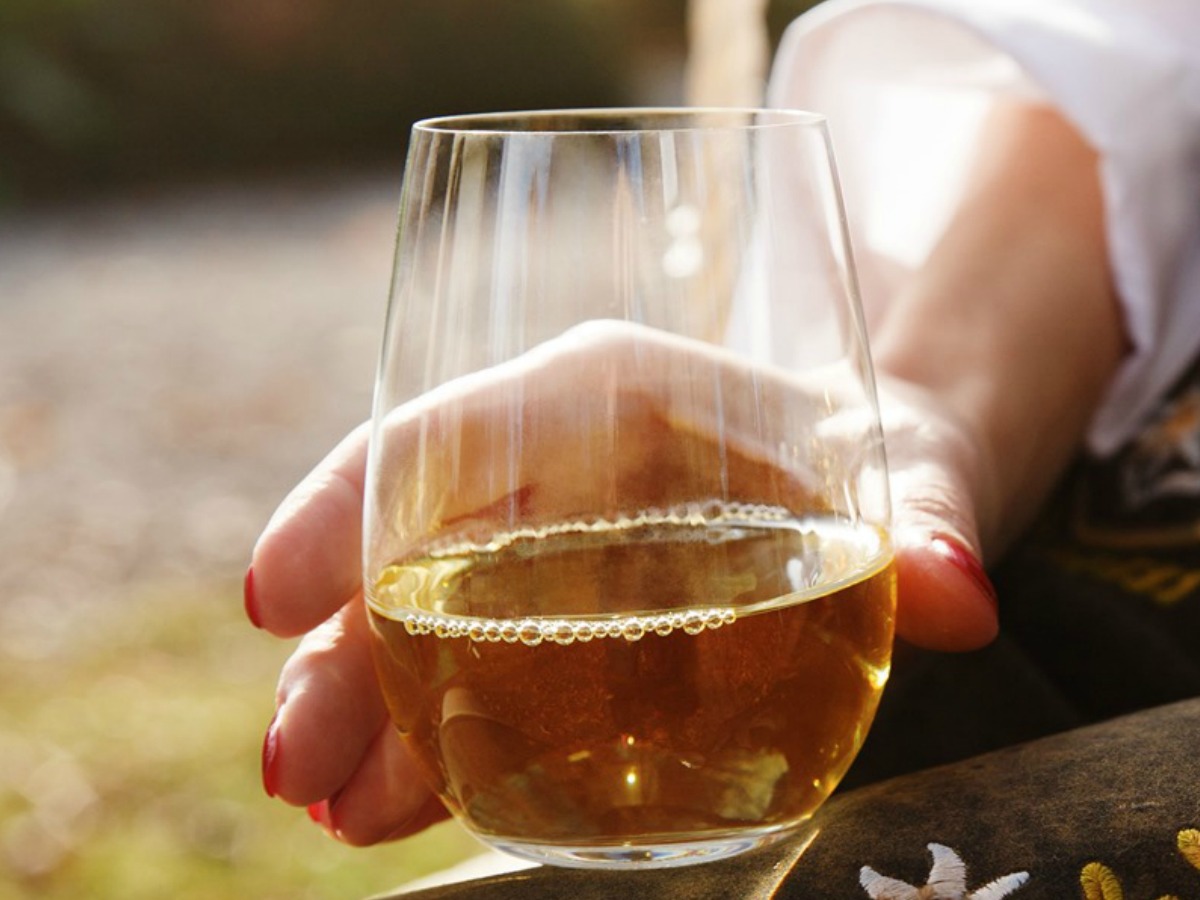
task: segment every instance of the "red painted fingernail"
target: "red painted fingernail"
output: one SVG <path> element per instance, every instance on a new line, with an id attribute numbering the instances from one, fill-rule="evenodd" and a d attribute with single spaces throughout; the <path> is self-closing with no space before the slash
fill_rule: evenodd
<path id="1" fill-rule="evenodd" d="M 264 789 L 269 797 L 275 797 L 277 793 L 277 785 L 279 758 L 279 744 L 277 728 L 278 710 L 270 723 L 264 738 L 262 749 L 262 781 Z"/>
<path id="2" fill-rule="evenodd" d="M 978 557 L 957 538 L 941 534 L 935 534 L 931 541 L 937 551 L 973 581 L 994 607 L 998 605 L 997 592 Z"/>
<path id="3" fill-rule="evenodd" d="M 257 628 L 263 628 L 257 602 L 254 586 L 254 577 L 253 566 L 247 569 L 244 581 L 244 606 L 246 615 L 250 622 Z"/>
<path id="4" fill-rule="evenodd" d="M 328 836 L 337 840 L 343 840 L 342 836 L 334 822 L 335 807 L 340 795 L 340 791 L 329 798 L 307 806 L 307 812 L 310 819 L 324 830 Z"/>
<path id="5" fill-rule="evenodd" d="M 328 799 L 312 804 L 307 807 L 307 812 L 310 819 L 315 823 L 328 831 L 332 831 L 330 811 Z"/>

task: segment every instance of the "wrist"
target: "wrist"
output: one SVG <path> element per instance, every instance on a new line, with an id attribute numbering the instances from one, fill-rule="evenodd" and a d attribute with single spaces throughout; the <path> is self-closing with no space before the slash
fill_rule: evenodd
<path id="1" fill-rule="evenodd" d="M 1003 108 L 986 130 L 978 168 L 950 224 L 923 267 L 895 299 L 873 337 L 879 370 L 930 392 L 977 446 L 980 471 L 975 475 L 977 510 L 983 544 L 992 554 L 1022 528 L 1077 449 L 1125 349 L 1124 330 L 1109 271 L 1097 158 L 1071 126 L 1049 109 L 1024 106 Z"/>

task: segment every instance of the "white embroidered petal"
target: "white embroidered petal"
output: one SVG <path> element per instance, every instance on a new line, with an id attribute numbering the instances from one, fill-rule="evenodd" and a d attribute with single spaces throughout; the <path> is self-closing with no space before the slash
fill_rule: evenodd
<path id="1" fill-rule="evenodd" d="M 1029 881 L 1029 873 L 1022 871 L 1000 877 L 970 893 L 966 889 L 966 865 L 956 851 L 944 845 L 933 843 L 926 845 L 934 860 L 927 883 L 920 888 L 882 875 L 865 865 L 860 871 L 860 883 L 873 900 L 1003 900 Z"/>
<path id="2" fill-rule="evenodd" d="M 860 871 L 860 883 L 872 900 L 918 900 L 918 890 L 913 885 L 881 875 L 869 866 L 864 866 Z"/>
<path id="3" fill-rule="evenodd" d="M 947 846 L 931 842 L 927 847 L 933 857 L 933 864 L 927 886 L 933 890 L 929 896 L 934 900 L 962 900 L 966 891 L 966 866 L 957 853 Z"/>
<path id="4" fill-rule="evenodd" d="M 1028 881 L 1030 873 L 1021 871 L 998 878 L 968 895 L 967 900 L 1001 900 L 1014 892 Z"/>

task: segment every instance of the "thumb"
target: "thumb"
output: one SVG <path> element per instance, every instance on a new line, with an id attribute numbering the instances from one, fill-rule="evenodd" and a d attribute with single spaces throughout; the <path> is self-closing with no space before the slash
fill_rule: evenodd
<path id="1" fill-rule="evenodd" d="M 896 628 L 898 636 L 911 643 L 927 649 L 943 651 L 964 651 L 977 649 L 991 642 L 999 632 L 996 593 L 976 553 L 961 539 L 950 534 L 900 528 L 895 534 L 898 602 Z"/>
<path id="2" fill-rule="evenodd" d="M 991 470 L 966 428 L 917 394 L 910 392 L 894 396 L 885 408 L 884 423 L 888 452 L 897 576 L 897 635 L 923 648 L 942 651 L 966 651 L 981 648 L 994 639 L 998 631 L 997 595 L 983 568 L 980 533 L 991 534 L 988 498 L 995 498 L 985 473 Z"/>

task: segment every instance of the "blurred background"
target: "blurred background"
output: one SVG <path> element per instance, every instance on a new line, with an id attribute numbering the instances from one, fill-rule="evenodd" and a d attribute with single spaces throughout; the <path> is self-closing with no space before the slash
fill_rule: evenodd
<path id="1" fill-rule="evenodd" d="M 419 116 L 493 109 L 681 102 L 687 0 L 0 0 L 0 897 L 364 898 L 468 857 L 478 848 L 450 825 L 403 844 L 358 851 L 335 846 L 299 812 L 264 797 L 259 780 L 259 753 L 278 669 L 291 647 L 252 629 L 242 615 L 241 582 L 254 539 L 282 495 L 352 426 L 367 417 L 379 329 L 382 325 L 407 131 Z M 768 14 L 771 42 L 809 2 L 774 0 Z"/>

